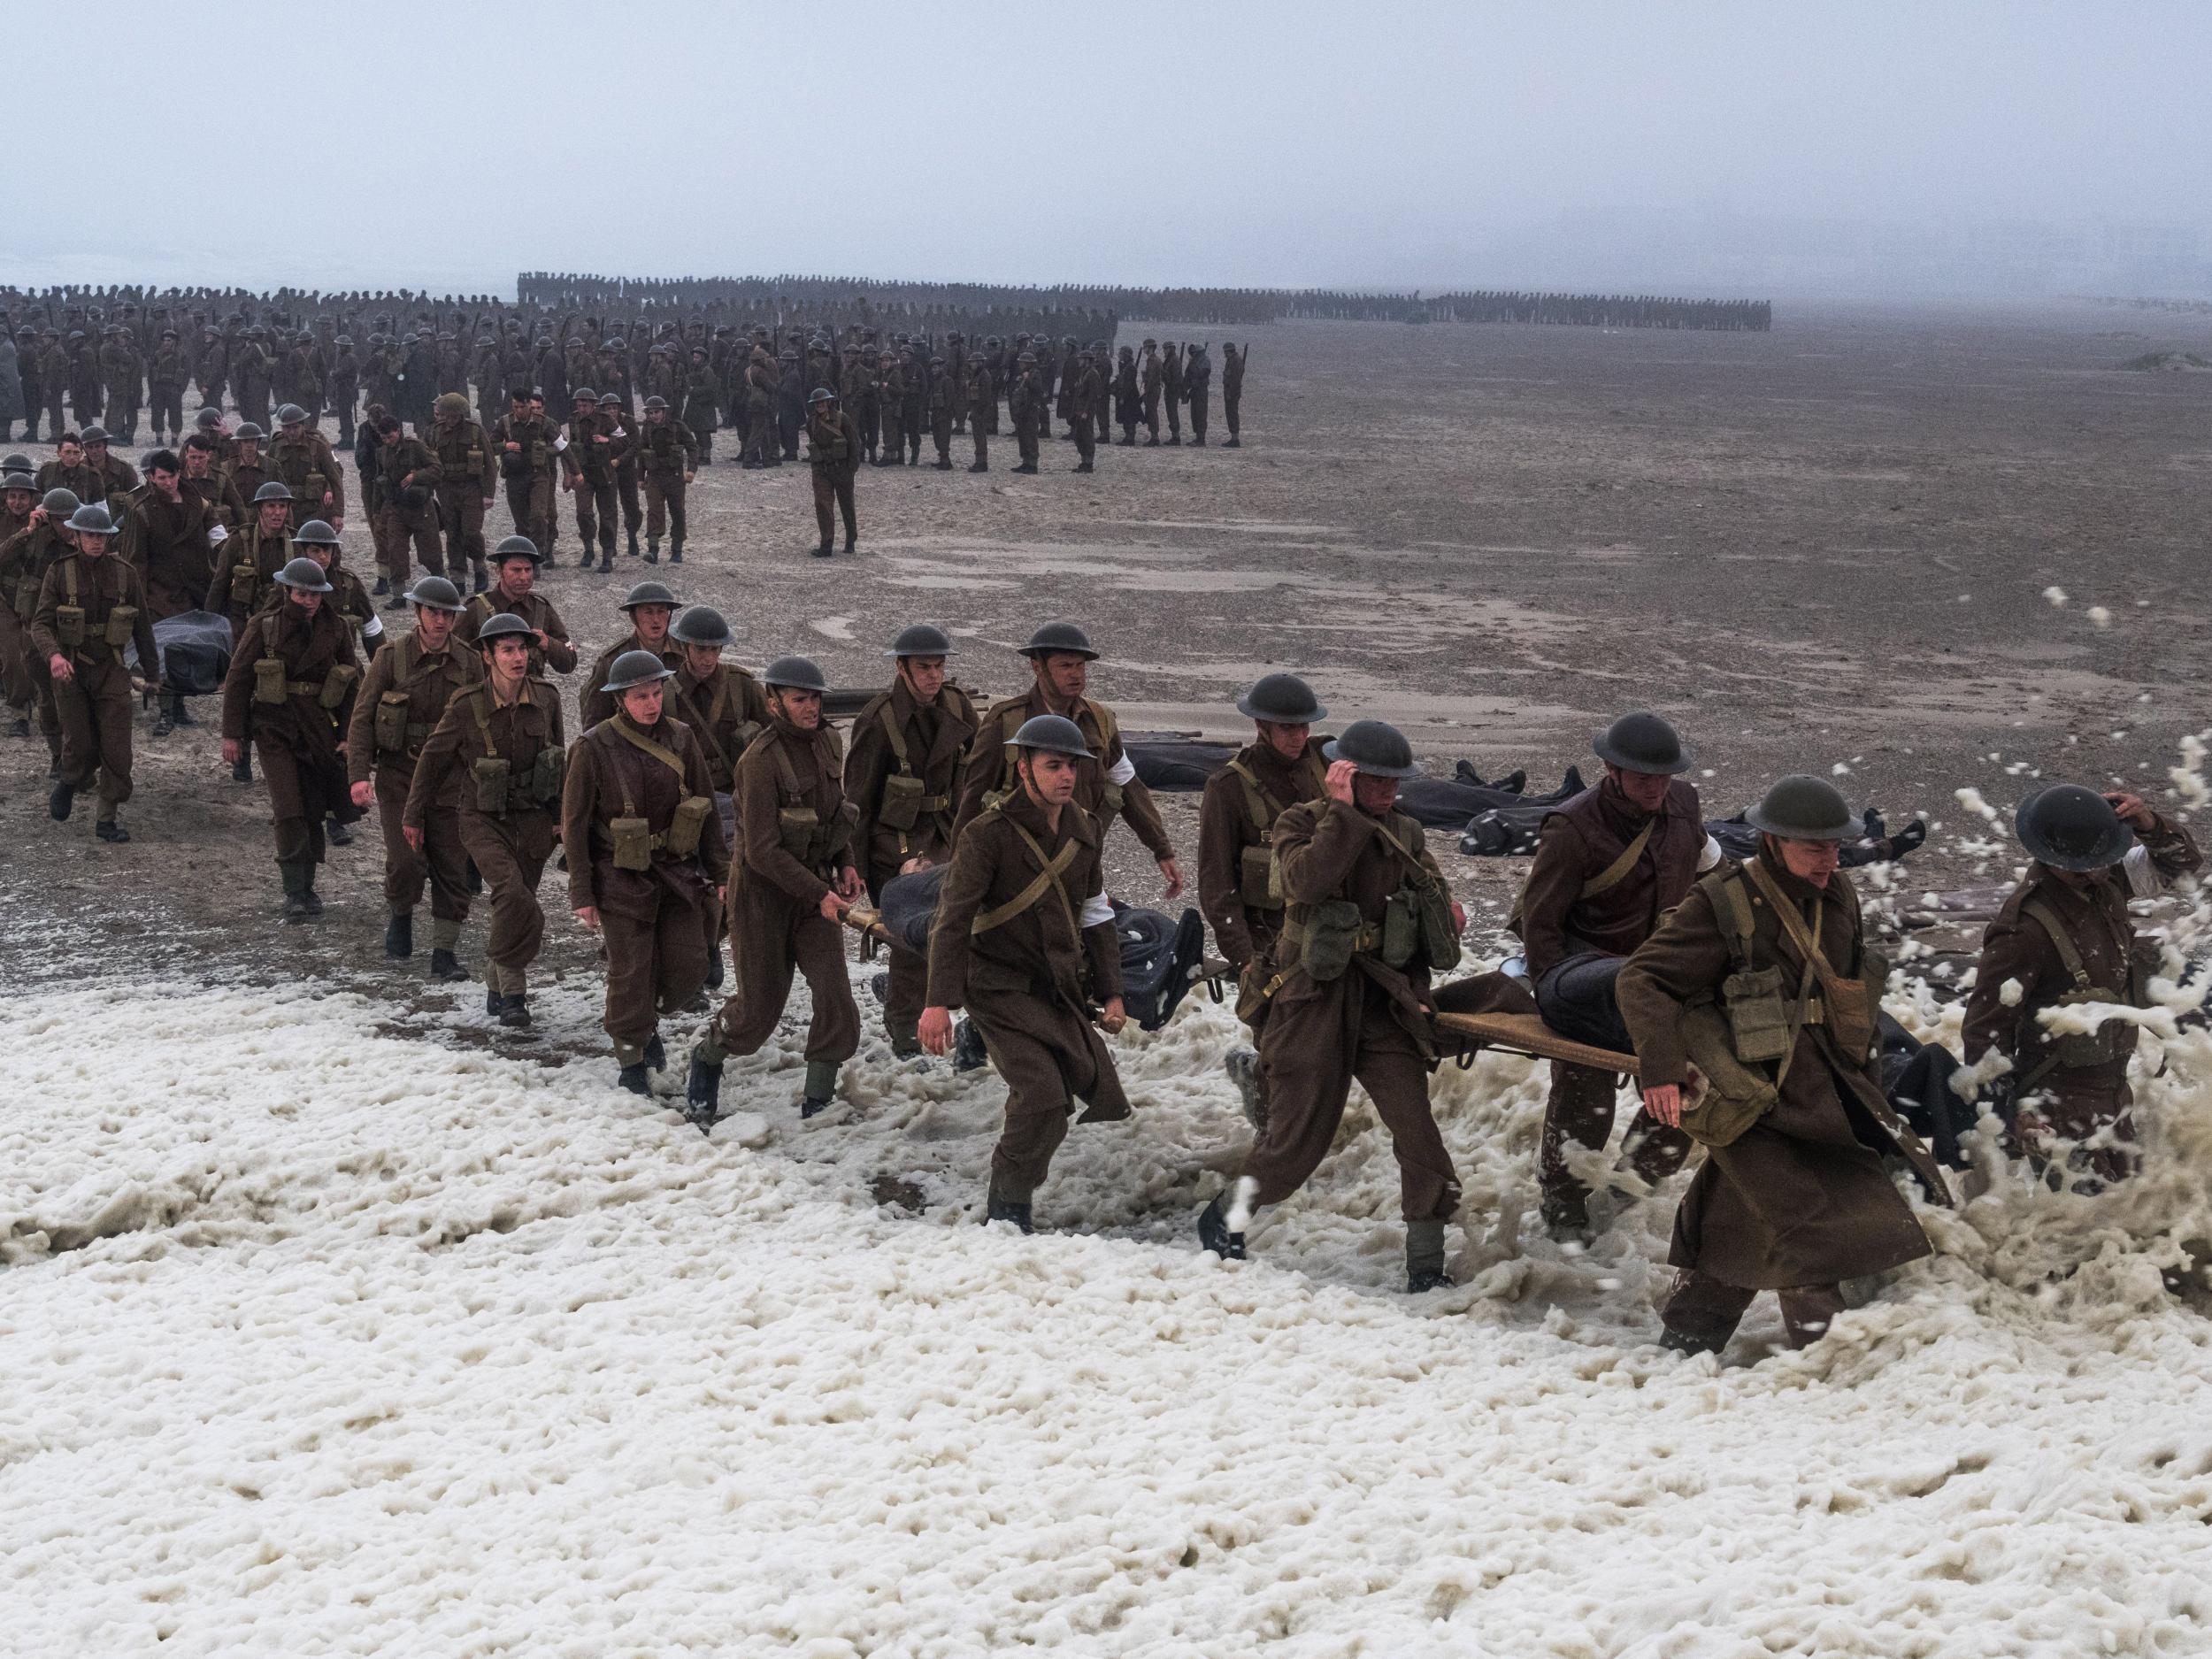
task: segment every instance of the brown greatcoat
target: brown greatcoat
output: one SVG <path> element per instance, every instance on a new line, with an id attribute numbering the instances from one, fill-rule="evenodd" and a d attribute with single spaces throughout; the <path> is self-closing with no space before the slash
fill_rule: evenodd
<path id="1" fill-rule="evenodd" d="M 1675 779 L 1656 813 L 1644 814 L 1608 778 L 1546 814 L 1517 912 L 1531 979 L 1536 981 L 1574 957 L 1592 954 L 1624 959 L 1639 948 L 1693 886 L 1707 838 L 1698 794 L 1687 781 Z M 1548 1212 L 1573 1225 L 1586 1222 L 1587 1187 L 1571 1173 L 1564 1152 L 1568 1143 L 1601 1148 L 1609 1141 L 1616 1116 L 1617 1076 L 1594 1068 L 1554 1061 L 1540 1152 L 1540 1178 Z M 1678 1172 L 1693 1149 L 1688 1137 L 1639 1111 L 1624 1141 L 1624 1154 L 1641 1178 L 1656 1182 Z M 1607 876 L 1648 826 L 1650 833 L 1632 865 L 1601 892 L 1584 891 Z"/>
<path id="2" fill-rule="evenodd" d="M 820 915 L 820 901 L 854 859 L 850 843 L 851 820 L 841 786 L 841 755 L 836 734 L 826 725 L 804 732 L 773 716 L 737 764 L 734 793 L 741 849 L 729 893 L 728 929 L 733 949 L 736 990 L 716 1017 L 714 1038 L 726 1052 L 742 1056 L 756 1052 L 772 1033 L 786 1004 L 795 968 L 807 979 L 814 1007 L 804 1055 L 809 1063 L 835 1064 L 854 1054 L 859 1043 L 859 1018 L 848 979 L 842 927 Z M 780 815 L 810 810 L 818 828 L 802 841 L 803 823 Z"/>
<path id="3" fill-rule="evenodd" d="M 1317 906 L 1336 898 L 1353 902 L 1367 926 L 1381 923 L 1387 901 L 1411 878 L 1405 861 L 1383 838 L 1384 829 L 1417 858 L 1430 879 L 1442 882 L 1417 819 L 1394 811 L 1386 823 L 1348 803 L 1325 797 L 1291 806 L 1277 818 L 1273 833 L 1274 859 L 1287 902 L 1271 980 L 1277 986 L 1260 1041 L 1261 1065 L 1269 1102 L 1266 1127 L 1248 1156 L 1241 1173 L 1258 1182 L 1254 1203 L 1280 1202 L 1305 1183 L 1330 1151 L 1354 1080 L 1364 1087 L 1391 1137 L 1401 1175 L 1402 1216 L 1409 1221 L 1448 1220 L 1458 1206 L 1462 1190 L 1429 1108 L 1428 1064 L 1434 1052 L 1428 1016 L 1430 970 L 1418 953 L 1402 971 L 1386 965 L 1377 949 L 1359 950 L 1339 978 L 1320 983 L 1304 971 L 1302 931 Z"/>
<path id="4" fill-rule="evenodd" d="M 720 664 L 706 681 L 693 677 L 687 660 L 666 685 L 675 710 L 700 739 L 716 794 L 733 795 L 737 762 L 771 719 L 765 695 L 756 678 L 745 668 L 728 663 Z"/>
<path id="5" fill-rule="evenodd" d="M 1325 787 L 1325 740 L 1310 737 L 1301 760 L 1287 762 L 1271 744 L 1258 741 L 1246 745 L 1207 782 L 1201 800 L 1197 881 L 1199 905 L 1226 961 L 1241 974 L 1251 964 L 1268 965 L 1284 915 L 1281 904 L 1253 905 L 1245 897 L 1244 864 L 1247 849 L 1269 849 L 1276 819 L 1288 807 L 1323 797 Z"/>
<path id="6" fill-rule="evenodd" d="M 220 546 L 213 549 L 212 566 L 203 609 L 229 617 L 234 646 L 242 638 L 250 619 L 263 608 L 271 593 L 281 591 L 273 580 L 294 555 L 294 548 L 288 530 L 265 535 L 260 529 L 257 511 L 242 529 L 234 530 Z"/>
<path id="7" fill-rule="evenodd" d="M 548 644 L 541 649 L 534 639 L 529 644 L 529 675 L 541 677 L 548 667 L 564 675 L 573 671 L 580 657 L 561 617 L 550 600 L 535 589 L 517 600 L 495 584 L 488 592 L 472 596 L 457 621 L 454 638 L 462 644 L 472 649 L 482 626 L 495 614 L 513 614 L 547 635 Z"/>
<path id="8" fill-rule="evenodd" d="M 46 684 L 59 723 L 61 780 L 78 790 L 89 790 L 97 768 L 99 818 L 112 821 L 115 807 L 133 794 L 133 703 L 124 646 L 110 642 L 111 621 L 137 649 L 142 672 L 150 675 L 157 659 L 150 615 L 138 575 L 112 551 L 93 560 L 71 549 L 47 568 L 28 633 L 41 678 Z M 73 647 L 63 642 L 60 610 L 66 605 L 82 610 L 81 641 Z M 73 677 L 65 682 L 50 677 L 46 665 L 57 654 L 69 659 Z M 127 619 L 114 614 L 125 607 L 136 612 Z"/>
<path id="9" fill-rule="evenodd" d="M 296 441 L 280 434 L 270 442 L 269 460 L 272 474 L 293 490 L 295 525 L 317 518 L 333 523 L 342 521 L 346 512 L 346 495 L 342 472 L 329 442 L 310 428 Z"/>
<path id="10" fill-rule="evenodd" d="M 648 729 L 635 726 L 626 713 L 618 712 L 588 730 L 572 750 L 562 808 L 563 838 L 568 853 L 571 908 L 598 910 L 607 954 L 608 978 L 603 1024 L 622 1064 L 635 1063 L 657 1032 L 659 1016 L 676 1012 L 695 999 L 706 982 L 716 891 L 729 879 L 729 856 L 719 817 L 711 809 L 712 783 L 702 747 L 687 726 L 666 714 Z M 664 846 L 654 849 L 649 870 L 618 869 L 610 825 L 616 818 L 642 818 L 656 838 L 668 834 L 680 801 L 703 796 L 710 803 L 695 851 L 682 856 Z"/>
<path id="11" fill-rule="evenodd" d="M 1121 993 L 1118 941 L 1111 917 L 1084 926 L 1083 911 L 1102 900 L 1102 830 L 1094 818 L 1074 803 L 1062 809 L 1056 829 L 1025 789 L 1019 788 L 979 816 L 959 834 L 942 887 L 930 938 L 928 1005 L 967 1010 L 1008 1090 L 1003 1130 L 992 1156 L 991 1198 L 1025 1204 L 1048 1171 L 1050 1159 L 1065 1136 L 1074 1102 L 1087 1103 L 1080 1122 L 1119 1120 L 1132 1110 L 1091 1010 Z M 979 933 L 974 930 L 1012 907 L 1071 842 L 1070 861 L 1028 906 Z"/>
<path id="12" fill-rule="evenodd" d="M 565 748 L 561 703 L 557 690 L 542 679 L 525 678 L 513 702 L 502 702 L 488 676 L 451 696 L 415 764 L 403 817 L 403 826 L 424 831 L 427 845 L 435 803 L 448 794 L 448 778 L 458 773 L 459 837 L 488 889 L 491 915 L 486 947 L 488 989 L 524 995 L 526 972 L 543 941 L 543 917 L 535 892 L 557 834 L 558 793 L 540 799 L 520 783 L 533 776 L 541 750 Z M 478 760 L 505 758 L 511 784 L 503 810 L 488 810 L 474 782 Z"/>
<path id="13" fill-rule="evenodd" d="M 349 824 L 365 815 L 351 803 L 344 758 L 337 749 L 357 698 L 359 669 L 352 627 L 329 603 L 329 595 L 311 617 L 289 601 L 254 618 L 236 641 L 224 690 L 222 734 L 226 741 L 254 740 L 273 808 L 278 863 L 321 863 L 325 856 L 324 825 L 328 818 Z M 267 656 L 282 660 L 283 700 L 273 703 L 257 700 L 256 664 Z M 349 681 L 334 708 L 323 708 L 319 696 L 329 676 L 342 671 Z"/>
<path id="14" fill-rule="evenodd" d="M 1096 821 L 1102 837 L 1117 815 L 1124 818 L 1156 862 L 1174 854 L 1163 819 L 1147 786 L 1133 777 L 1124 786 L 1110 785 L 1106 773 L 1125 758 L 1117 720 L 1110 706 L 1086 696 L 1069 710 L 1052 706 L 1041 687 L 1033 685 L 1025 695 L 995 703 L 984 716 L 966 763 L 956 834 L 983 810 L 989 796 L 1008 787 L 1012 775 L 1010 744 L 1022 724 L 1033 716 L 1056 713 L 1075 721 L 1093 749 L 1092 758 L 1079 764 L 1075 803 Z"/>
<path id="15" fill-rule="evenodd" d="M 428 883 L 434 917 L 457 921 L 465 918 L 471 904 L 458 814 L 460 779 L 452 776 L 427 804 L 422 825 L 426 842 L 419 855 L 410 847 L 403 833 L 407 803 L 418 761 L 453 695 L 481 682 L 485 673 L 474 651 L 453 640 L 435 654 L 424 650 L 419 634 L 410 634 L 378 653 L 369 664 L 348 730 L 347 766 L 349 785 L 373 780 L 385 849 L 385 898 L 392 912 L 412 911 Z"/>
<path id="16" fill-rule="evenodd" d="M 665 634 L 657 648 L 649 645 L 634 631 L 608 647 L 595 659 L 583 686 L 580 689 L 580 723 L 587 733 L 612 716 L 618 706 L 617 695 L 603 690 L 611 665 L 622 654 L 634 649 L 654 653 L 672 672 L 681 672 L 685 660 L 680 642 Z"/>
<path id="17" fill-rule="evenodd" d="M 2039 1156 L 2047 1135 L 2080 1141 L 2108 1127 L 2124 1142 L 2135 1139 L 2126 1068 L 2135 1048 L 2133 1026 L 2115 1026 L 2112 1058 L 2080 1068 L 2057 1066 L 2040 1014 L 2078 990 L 2077 982 L 2046 928 L 2026 911 L 2030 905 L 2055 915 L 2074 947 L 2090 986 L 2113 1002 L 2144 1006 L 2146 977 L 2137 964 L 2139 944 L 2127 904 L 2133 893 L 2127 868 L 2119 864 L 2097 872 L 2085 892 L 2045 866 L 2034 864 L 1986 929 L 1962 1027 L 1966 1063 L 1973 1066 L 1993 1049 L 2009 1056 L 2013 1070 L 1997 1087 L 2005 1101 L 2020 1094 L 2021 1079 L 2035 1078 L 2026 1093 L 2036 1103 L 2019 1113 L 2015 1141 Z M 2139 842 L 2162 884 L 2201 867 L 2202 856 L 2186 830 L 2161 816 Z M 2085 1148 L 2076 1161 L 2108 1179 L 2126 1174 L 2133 1160 L 2124 1147 Z M 2017 1001 L 2007 1005 L 2007 983 L 2019 985 Z"/>
<path id="18" fill-rule="evenodd" d="M 210 544 L 207 534 L 215 519 L 206 503 L 188 493 L 175 503 L 149 485 L 137 492 L 132 503 L 127 531 L 130 560 L 144 582 L 149 604 L 156 620 L 198 609 L 213 576 L 217 552 Z"/>
<path id="19" fill-rule="evenodd" d="M 1949 1202 L 1941 1171 L 1893 1110 L 1864 1056 L 1842 1054 L 1824 1025 L 1809 1023 L 1800 1030 L 1778 1104 L 1730 1146 L 1709 1148 L 1678 1210 L 1670 1256 L 1672 1264 L 1741 1290 L 1824 1286 L 1885 1271 L 1929 1254 L 1927 1240 L 1884 1164 L 1893 1156 L 1908 1160 L 1936 1202 Z M 1686 1083 L 1690 1066 L 1678 1029 L 1682 1010 L 1694 999 L 1712 996 L 1736 969 L 1708 884 L 1726 878 L 1726 867 L 1697 885 L 1622 969 L 1615 989 L 1647 1087 Z M 1840 872 L 1818 891 L 1763 851 L 1758 856 L 1780 890 L 1809 913 L 1818 901 L 1817 940 L 1834 972 L 1848 980 L 1869 973 L 1857 894 Z M 1753 968 L 1778 965 L 1793 998 L 1805 968 L 1758 887 L 1750 886 Z"/>

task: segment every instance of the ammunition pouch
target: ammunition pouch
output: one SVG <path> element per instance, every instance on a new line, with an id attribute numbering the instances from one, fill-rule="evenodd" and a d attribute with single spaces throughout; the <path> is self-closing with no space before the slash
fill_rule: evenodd
<path id="1" fill-rule="evenodd" d="M 478 812 L 494 816 L 503 815 L 509 810 L 512 769 L 510 762 L 505 757 L 486 756 L 474 759 L 472 767 L 475 787 L 475 803 Z"/>
<path id="2" fill-rule="evenodd" d="M 610 820 L 608 830 L 612 847 L 612 862 L 616 869 L 639 872 L 650 871 L 655 841 L 649 820 L 641 817 L 623 817 Z"/>
<path id="3" fill-rule="evenodd" d="M 1793 1041 L 1788 1001 L 1785 994 L 1783 970 L 1778 966 L 1734 972 L 1722 982 L 1720 993 L 1732 1057 L 1747 1065 L 1778 1062 L 1788 1053 Z"/>
<path id="4" fill-rule="evenodd" d="M 138 610 L 134 606 L 116 605 L 110 610 L 105 623 L 104 641 L 111 649 L 119 652 L 130 644 Z M 146 664 L 150 674 L 153 665 Z"/>
<path id="5" fill-rule="evenodd" d="M 1269 910 L 1282 910 L 1285 901 L 1279 887 L 1271 846 L 1263 842 L 1243 847 L 1240 858 L 1240 902 L 1248 908 Z"/>
<path id="6" fill-rule="evenodd" d="M 318 705 L 325 710 L 335 710 L 342 705 L 352 687 L 360 677 L 361 671 L 357 667 L 346 664 L 334 664 L 327 672 L 318 694 Z"/>
<path id="7" fill-rule="evenodd" d="M 408 717 L 411 710 L 411 699 L 406 692 L 385 692 L 380 698 L 374 712 L 374 743 L 378 754 L 405 754 L 411 747 L 411 724 L 419 730 L 419 723 L 410 723 Z"/>
<path id="8" fill-rule="evenodd" d="M 518 480 L 531 476 L 536 466 L 533 452 L 521 450 L 512 451 L 502 450 L 499 469 L 503 477 L 511 480 Z M 539 446 L 532 446 L 533 451 Z"/>
<path id="9" fill-rule="evenodd" d="M 2047 1039 L 2043 1051 L 2053 1070 L 2070 1071 L 2100 1068 L 2129 1056 L 2136 1046 L 2138 1028 L 2129 1021 L 2107 1019 L 2093 1033 L 2074 1033 Z M 2128 999 L 2095 986 L 2069 993 L 2056 1000 L 2055 1006 L 2063 1008 L 2090 1004 L 2123 1002 Z"/>
<path id="10" fill-rule="evenodd" d="M 818 812 L 812 806 L 780 807 L 777 815 L 779 844 L 784 851 L 799 863 L 811 869 L 815 863 L 814 848 L 822 828 Z"/>
<path id="11" fill-rule="evenodd" d="M 1385 965 L 1402 972 L 1412 962 L 1421 944 L 1421 933 L 1416 897 L 1409 888 L 1402 887 L 1386 899 L 1381 926 L 1381 941 L 1379 953 Z"/>
<path id="12" fill-rule="evenodd" d="M 65 652 L 74 652 L 82 647 L 86 635 L 86 613 L 83 607 L 72 604 L 61 604 L 57 607 L 56 634 Z"/>
<path id="13" fill-rule="evenodd" d="M 282 659 L 273 657 L 263 657 L 253 664 L 255 684 L 252 701 L 261 705 L 282 705 L 288 699 L 288 683 Z"/>
<path id="14" fill-rule="evenodd" d="M 232 604 L 251 610 L 260 578 L 257 566 L 251 558 L 234 565 L 230 587 L 230 596 Z"/>
<path id="15" fill-rule="evenodd" d="M 319 510 L 323 497 L 329 487 L 325 475 L 319 472 L 310 472 L 304 476 L 300 490 L 300 497 L 311 511 Z"/>
<path id="16" fill-rule="evenodd" d="M 679 858 L 689 858 L 696 854 L 704 824 L 716 810 L 711 796 L 685 796 L 678 804 L 664 838 L 665 850 Z"/>
<path id="17" fill-rule="evenodd" d="M 1698 1002 L 1683 1009 L 1677 1029 L 1685 1051 L 1696 1074 L 1683 1092 L 1680 1127 L 1694 1141 L 1706 1147 L 1725 1147 L 1733 1143 L 1779 1102 L 1779 1085 L 1762 1065 L 1747 1065 L 1737 1056 L 1735 1031 L 1721 1009 L 1709 1002 Z"/>
<path id="18" fill-rule="evenodd" d="M 1357 952 L 1374 949 L 1382 943 L 1381 927 L 1365 923 L 1358 906 L 1348 899 L 1321 902 L 1295 929 L 1301 948 L 1300 964 L 1310 979 L 1318 983 L 1330 983 L 1342 977 Z"/>
<path id="19" fill-rule="evenodd" d="M 927 800 L 926 781 L 917 776 L 894 774 L 885 779 L 877 816 L 879 823 L 901 833 L 911 831 L 918 822 Z"/>
<path id="20" fill-rule="evenodd" d="M 529 803 L 541 808 L 549 807 L 559 801 L 563 792 L 565 772 L 565 752 L 556 744 L 542 743 L 528 772 L 525 788 Z"/>

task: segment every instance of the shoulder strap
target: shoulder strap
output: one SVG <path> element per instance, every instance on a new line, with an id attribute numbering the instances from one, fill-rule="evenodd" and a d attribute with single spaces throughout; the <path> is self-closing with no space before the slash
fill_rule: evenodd
<path id="1" fill-rule="evenodd" d="M 1241 780 L 1248 810 L 1254 829 L 1263 840 L 1268 837 L 1278 812 L 1261 787 L 1256 774 L 1240 759 L 1233 758 L 1227 763 L 1227 768 Z"/>
<path id="2" fill-rule="evenodd" d="M 632 728 L 625 719 L 613 719 L 604 724 L 611 726 L 616 735 L 634 748 L 667 765 L 676 775 L 680 784 L 686 778 L 686 769 L 683 760 L 673 752 Z"/>
<path id="3" fill-rule="evenodd" d="M 1742 972 L 1749 967 L 1755 925 L 1744 887 L 1743 866 L 1730 863 L 1703 879 L 1703 884 L 1723 926 L 1735 968 Z"/>
<path id="4" fill-rule="evenodd" d="M 1388 846 L 1408 866 L 1410 878 L 1415 884 L 1425 886 L 1434 879 L 1421 861 L 1417 850 L 1421 838 L 1417 821 L 1407 818 L 1413 830 L 1408 839 L 1414 844 L 1410 847 L 1393 833 L 1386 820 L 1377 820 L 1376 832 Z"/>
<path id="5" fill-rule="evenodd" d="M 1647 819 L 1637 834 L 1610 864 L 1583 886 L 1578 896 L 1578 901 L 1589 899 L 1609 891 L 1624 879 L 1635 864 L 1652 837 L 1657 820 L 1655 817 Z"/>
<path id="6" fill-rule="evenodd" d="M 879 706 L 879 717 L 898 764 L 900 774 L 906 777 L 915 777 L 905 737 L 895 713 L 895 698 L 887 695 Z"/>
<path id="7" fill-rule="evenodd" d="M 1039 872 L 1014 898 L 977 917 L 971 925 L 971 937 L 990 932 L 1017 918 L 1039 903 L 1048 887 L 1056 893 L 1073 936 L 1081 936 L 1074 909 L 1058 879 L 1071 864 L 1080 843 L 1071 833 L 1056 856 L 1048 858 L 1034 836 L 1023 826 L 1010 818 L 1004 818 L 1040 864 Z"/>
<path id="8" fill-rule="evenodd" d="M 2092 989 L 2092 982 L 2083 960 L 2063 922 L 2052 909 L 2039 898 L 2023 902 L 2021 914 L 2041 928 L 2049 939 L 2062 964 L 2073 980 L 2077 992 Z"/>

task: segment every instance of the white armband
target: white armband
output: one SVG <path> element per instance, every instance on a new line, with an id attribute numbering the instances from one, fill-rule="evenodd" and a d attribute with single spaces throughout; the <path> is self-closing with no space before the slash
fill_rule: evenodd
<path id="1" fill-rule="evenodd" d="M 373 612 L 362 625 L 361 631 L 364 637 L 372 639 L 380 637 L 384 631 L 384 626 L 380 617 Z"/>
<path id="2" fill-rule="evenodd" d="M 1135 778 L 1136 772 L 1133 764 L 1125 751 L 1119 759 L 1105 771 L 1108 782 L 1118 787 L 1125 787 Z"/>
<path id="3" fill-rule="evenodd" d="M 1110 898 L 1102 892 L 1086 900 L 1079 914 L 1079 926 L 1085 928 L 1113 922 L 1114 914 Z"/>
<path id="4" fill-rule="evenodd" d="M 1701 874 L 1715 869 L 1723 859 L 1723 850 L 1716 839 L 1709 834 L 1706 838 L 1696 864 L 1697 872 Z"/>
<path id="5" fill-rule="evenodd" d="M 564 453 L 569 445 L 569 439 L 564 434 L 557 435 L 553 447 L 556 453 Z"/>
<path id="6" fill-rule="evenodd" d="M 208 535 L 209 544 L 212 547 L 220 547 L 228 538 L 228 534 L 225 526 L 219 522 L 211 526 Z"/>
<path id="7" fill-rule="evenodd" d="M 2139 841 L 2129 849 L 2122 861 L 2123 869 L 2128 881 L 2131 896 L 2137 898 L 2157 897 L 2168 890 L 2168 884 L 2157 869 L 2147 849 Z"/>

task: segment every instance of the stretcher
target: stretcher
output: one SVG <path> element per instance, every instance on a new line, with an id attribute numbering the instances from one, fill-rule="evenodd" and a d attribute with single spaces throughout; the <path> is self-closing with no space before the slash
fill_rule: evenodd
<path id="1" fill-rule="evenodd" d="M 1433 1016 L 1434 1025 L 1448 1044 L 1455 1040 L 1464 1057 L 1486 1048 L 1587 1066 L 1594 1069 L 1634 1076 L 1639 1071 L 1636 1056 L 1575 1041 L 1552 1030 L 1538 1015 L 1505 1013 L 1440 1013 Z"/>

